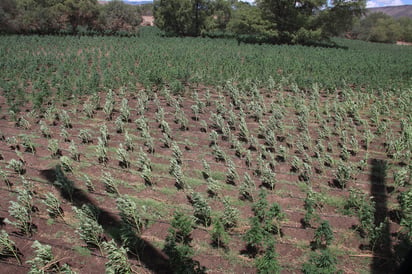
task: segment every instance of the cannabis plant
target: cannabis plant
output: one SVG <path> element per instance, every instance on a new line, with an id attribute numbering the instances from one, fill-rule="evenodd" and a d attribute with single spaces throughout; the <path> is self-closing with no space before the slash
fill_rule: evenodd
<path id="1" fill-rule="evenodd" d="M 53 218 L 61 217 L 64 221 L 64 213 L 62 207 L 61 209 L 61 204 L 60 200 L 53 194 L 54 193 L 48 192 L 42 201 L 43 204 L 46 205 L 46 209 L 50 216 Z"/>
<path id="2" fill-rule="evenodd" d="M 19 263 L 20 264 L 22 264 L 20 257 L 20 253 L 16 246 L 16 244 L 10 238 L 7 232 L 3 230 L 1 230 L 0 235 L 0 257 L 15 257 Z"/>
<path id="3" fill-rule="evenodd" d="M 103 254 L 102 249 L 102 244 L 104 240 L 104 232 L 102 226 L 97 222 L 98 218 L 98 210 L 91 205 L 84 204 L 81 208 L 73 207 L 73 211 L 75 212 L 78 222 L 76 232 L 83 241 L 89 246 L 94 247 L 98 247 L 101 254 Z"/>
<path id="4" fill-rule="evenodd" d="M 34 248 L 35 257 L 30 260 L 29 259 L 26 263 L 32 266 L 28 273 L 32 274 L 53 273 L 74 273 L 67 264 L 60 265 L 59 261 L 61 260 L 55 258 L 52 252 L 51 245 L 42 244 L 36 240 L 35 240 L 32 246 L 33 250 Z"/>
<path id="5" fill-rule="evenodd" d="M 131 265 L 128 260 L 128 248 L 118 247 L 117 246 L 113 239 L 109 242 L 102 242 L 102 246 L 104 250 L 107 255 L 108 260 L 105 264 L 105 268 L 106 268 L 105 272 L 108 274 L 123 274 L 132 273 Z"/>

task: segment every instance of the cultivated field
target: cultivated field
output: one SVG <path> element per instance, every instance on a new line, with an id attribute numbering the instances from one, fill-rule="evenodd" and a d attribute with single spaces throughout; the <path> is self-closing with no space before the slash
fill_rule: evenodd
<path id="1" fill-rule="evenodd" d="M 278 266 L 283 273 L 319 273 L 322 262 L 326 274 L 341 270 L 345 273 L 393 273 L 411 246 L 412 228 L 411 150 L 412 144 L 412 48 L 338 40 L 339 48 L 316 48 L 296 46 L 240 45 L 231 40 L 163 38 L 154 35 L 149 27 L 136 38 L 5 36 L 0 39 L 0 218 L 0 268 L 6 273 L 25 273 L 29 271 L 93 273 L 126 273 L 130 271 L 138 273 L 274 273 Z"/>

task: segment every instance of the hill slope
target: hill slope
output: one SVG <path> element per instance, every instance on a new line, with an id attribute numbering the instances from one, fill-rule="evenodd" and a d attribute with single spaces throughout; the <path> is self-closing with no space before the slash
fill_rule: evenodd
<path id="1" fill-rule="evenodd" d="M 401 17 L 407 17 L 412 18 L 412 5 L 403 5 L 401 6 L 392 6 L 384 7 L 372 8 L 368 8 L 366 13 L 368 14 L 373 13 L 382 12 L 396 19 L 400 18 Z"/>

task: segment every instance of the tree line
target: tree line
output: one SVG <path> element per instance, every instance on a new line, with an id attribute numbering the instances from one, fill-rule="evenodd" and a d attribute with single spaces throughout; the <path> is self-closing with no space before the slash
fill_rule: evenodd
<path id="1" fill-rule="evenodd" d="M 154 13 L 156 25 L 169 35 L 186 36 L 235 36 L 239 41 L 265 43 L 308 44 L 317 43 L 321 41 L 326 41 L 331 37 L 351 29 L 356 21 L 364 13 L 366 0 L 335 0 L 331 1 L 323 0 L 256 0 L 254 5 L 235 0 L 154 0 Z"/>
<path id="2" fill-rule="evenodd" d="M 107 34 L 132 34 L 137 33 L 138 27 L 142 21 L 141 16 L 147 7 L 134 6 L 128 5 L 119 0 L 112 1 L 105 4 L 99 4 L 97 0 L 0 0 L 0 33 L 35 34 L 96 34 L 100 33 Z"/>
<path id="3" fill-rule="evenodd" d="M 412 42 L 412 18 L 407 17 L 403 17 L 396 19 L 388 15 L 381 12 L 373 13 L 355 23 L 355 24 L 351 32 L 348 33 L 349 37 L 362 40 L 374 42 L 393 43 L 397 41 Z"/>

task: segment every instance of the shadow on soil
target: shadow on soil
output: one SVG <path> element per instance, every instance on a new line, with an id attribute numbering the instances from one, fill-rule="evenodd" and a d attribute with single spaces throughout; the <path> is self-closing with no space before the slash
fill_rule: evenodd
<path id="1" fill-rule="evenodd" d="M 395 273 L 402 274 L 411 273 L 412 265 L 412 251 L 410 243 L 400 232 L 395 233 L 391 235 L 389 225 L 388 219 L 395 221 L 392 215 L 394 213 L 388 211 L 388 204 L 387 197 L 395 189 L 391 186 L 387 186 L 386 180 L 387 174 L 388 164 L 385 160 L 372 159 L 371 166 L 370 180 L 371 186 L 371 194 L 375 203 L 374 225 L 378 227 L 382 224 L 380 233 L 376 240 L 372 245 L 373 259 L 371 266 L 371 274 Z M 397 237 L 396 243 L 392 243 L 391 236 Z"/>
<path id="2" fill-rule="evenodd" d="M 70 202 L 75 206 L 79 208 L 83 205 L 91 205 L 95 207 L 99 210 L 98 222 L 103 228 L 106 234 L 111 235 L 118 244 L 122 243 L 120 236 L 115 233 L 115 231 L 119 231 L 123 225 L 121 219 L 117 216 L 101 208 L 97 207 L 97 203 L 82 190 L 76 187 L 72 181 L 65 177 L 59 165 L 55 169 L 42 170 L 40 174 L 59 190 L 62 197 Z M 166 254 L 156 248 L 149 242 L 139 237 L 133 233 L 133 235 L 128 235 L 128 242 L 133 244 L 127 244 L 130 251 L 128 254 L 129 258 L 138 260 L 154 273 L 173 273 L 169 260 Z M 58 176 L 60 176 L 59 183 L 55 183 Z"/>

